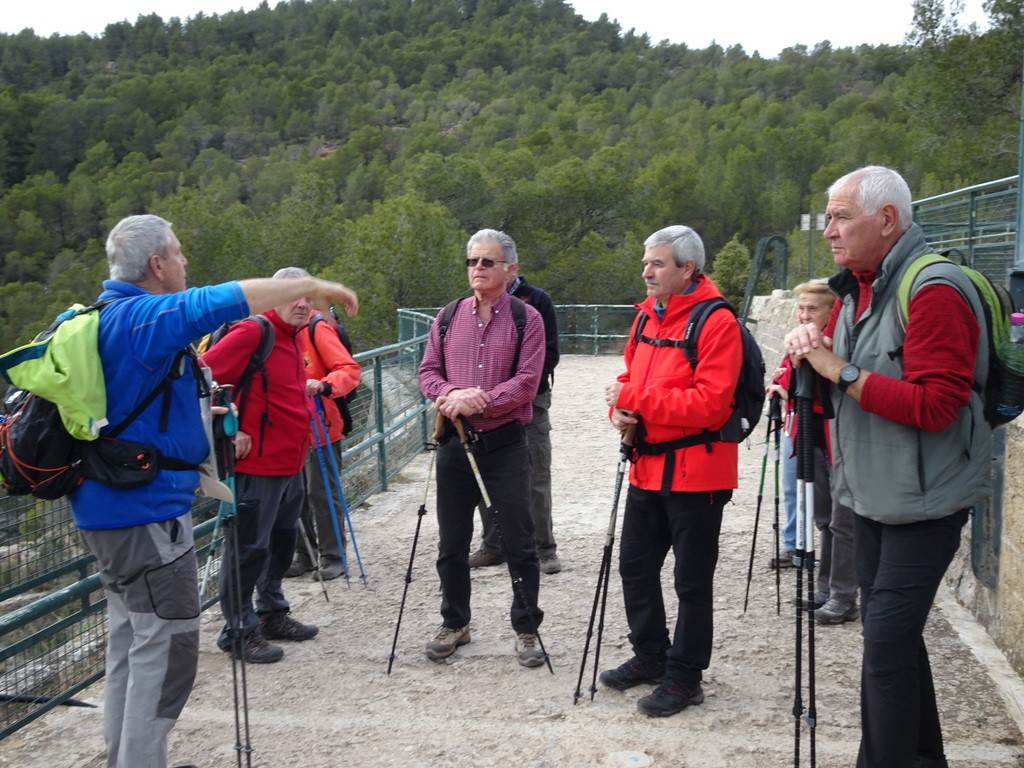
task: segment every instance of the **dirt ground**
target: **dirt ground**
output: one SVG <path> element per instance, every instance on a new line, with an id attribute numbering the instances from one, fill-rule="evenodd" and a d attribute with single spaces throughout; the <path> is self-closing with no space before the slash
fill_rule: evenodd
<path id="1" fill-rule="evenodd" d="M 508 613 L 512 588 L 504 566 L 473 571 L 473 641 L 443 663 L 427 660 L 422 649 L 438 627 L 440 598 L 433 561 L 436 544 L 435 500 L 431 481 L 391 675 L 387 668 L 428 469 L 427 453 L 411 464 L 389 488 L 352 513 L 367 586 L 357 578 L 327 583 L 328 603 L 318 584 L 303 576 L 285 585 L 296 616 L 322 628 L 316 640 L 287 646 L 281 663 L 246 667 L 251 766 L 353 766 L 383 768 L 568 768 L 583 767 L 762 768 L 794 765 L 795 732 L 799 729 L 801 764 L 810 765 L 811 729 L 794 719 L 796 618 L 789 601 L 795 591 L 793 571 L 781 575 L 781 613 L 776 612 L 776 580 L 766 564 L 773 549 L 774 492 L 771 459 L 760 514 L 748 609 L 743 608 L 763 455 L 764 425 L 758 425 L 754 441 L 741 448 L 741 485 L 726 511 L 716 583 L 715 644 L 711 667 L 705 674 L 706 702 L 668 719 L 650 719 L 637 712 L 634 701 L 648 689 L 590 691 L 596 650 L 592 642 L 578 702 L 573 703 L 611 510 L 617 458 L 617 436 L 604 418 L 603 385 L 621 369 L 619 358 L 570 356 L 558 368 L 553 409 L 555 535 L 564 570 L 541 578 L 540 604 L 547 614 L 540 632 L 554 668 L 524 669 L 515 662 Z M 1022 684 L 978 627 L 944 593 L 932 613 L 928 636 L 951 766 L 958 768 L 1024 767 Z M 238 760 L 231 662 L 215 645 L 220 615 L 213 609 L 204 616 L 199 677 L 191 698 L 170 739 L 171 764 L 194 763 L 204 768 L 249 764 Z M 853 766 L 858 742 L 859 623 L 815 628 L 815 753 L 820 766 Z M 60 708 L 0 744 L 0 766 L 22 768 L 103 767 L 102 709 Z M 631 656 L 617 574 L 612 572 L 599 668 L 615 666 Z M 102 682 L 79 698 L 101 704 Z M 809 706 L 808 661 L 804 661 L 802 702 Z M 665 588 L 670 609 L 674 602 L 666 566 Z"/>

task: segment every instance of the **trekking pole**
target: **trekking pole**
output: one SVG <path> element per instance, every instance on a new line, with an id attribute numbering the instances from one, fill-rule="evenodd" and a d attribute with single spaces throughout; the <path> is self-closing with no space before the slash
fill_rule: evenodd
<path id="1" fill-rule="evenodd" d="M 781 580 L 779 559 L 781 554 L 780 549 L 780 542 L 781 534 L 779 525 L 780 503 L 780 471 L 781 449 L 781 436 L 783 429 L 783 421 L 780 413 L 778 427 L 775 432 L 774 455 L 774 520 L 775 542 L 775 574 L 777 615 L 781 615 Z M 780 412 L 781 410 L 781 398 L 780 400 Z"/>
<path id="2" fill-rule="evenodd" d="M 340 469 L 338 465 L 333 451 L 329 450 L 326 441 L 323 450 L 327 454 L 338 492 L 338 497 L 347 526 L 349 531 L 361 578 L 365 586 L 368 586 L 368 580 L 364 570 L 353 524 L 351 518 L 341 479 Z M 323 421 L 323 408 L 321 399 L 318 395 L 316 399 L 317 413 L 316 417 L 319 421 L 325 438 L 327 433 Z"/>
<path id="3" fill-rule="evenodd" d="M 581 687 L 591 640 L 600 600 L 600 617 L 595 648 L 595 658 L 590 691 L 592 702 L 597 689 L 596 681 L 599 664 L 599 654 L 603 629 L 608 587 L 609 582 L 619 500 L 627 462 L 629 458 L 635 435 L 636 425 L 630 425 L 622 434 L 619 449 L 620 456 L 617 464 L 612 509 L 604 545 L 597 584 L 581 662 L 579 675 L 573 699 L 574 706 L 582 698 Z"/>
<path id="4" fill-rule="evenodd" d="M 221 532 L 222 524 L 222 511 L 224 507 L 224 501 L 218 507 L 218 513 L 216 517 L 210 545 L 199 588 L 199 597 L 201 603 L 207 587 L 210 574 L 212 570 L 212 562 L 216 552 L 217 546 L 219 540 L 218 536 Z"/>
<path id="5" fill-rule="evenodd" d="M 231 493 L 232 502 L 221 502 L 218 514 L 224 525 L 226 546 L 231 548 L 233 571 L 228 578 L 229 589 L 234 589 L 235 607 L 233 611 L 235 626 L 231 627 L 232 680 L 236 735 L 235 749 L 238 767 L 242 767 L 242 755 L 246 755 L 246 765 L 251 768 L 252 752 L 249 726 L 246 670 L 241 622 L 242 595 L 237 532 L 237 501 L 234 466 L 235 460 L 233 439 L 238 427 L 237 418 L 231 404 L 230 386 L 222 386 L 216 391 L 217 404 L 228 408 L 228 413 L 214 420 L 216 442 L 218 449 L 217 464 Z"/>
<path id="6" fill-rule="evenodd" d="M 776 394 L 770 399 L 765 440 L 763 450 L 760 479 L 756 504 L 755 518 L 750 553 L 744 601 L 743 612 L 746 612 L 748 605 L 750 586 L 752 578 L 754 561 L 759 523 L 771 436 L 772 436 L 773 428 L 777 430 L 781 412 L 779 404 L 779 396 Z"/>
<path id="7" fill-rule="evenodd" d="M 814 371 L 805 360 L 802 365 L 794 369 L 795 393 L 797 407 L 796 464 L 798 500 L 796 542 L 793 565 L 797 568 L 796 589 L 796 650 L 795 657 L 796 683 L 793 710 L 795 729 L 794 767 L 799 768 L 801 720 L 805 714 L 810 730 L 810 751 L 812 768 L 815 763 L 815 728 L 813 664 L 813 608 L 814 590 L 813 569 L 814 551 L 812 526 L 814 501 L 813 490 L 814 443 L 812 434 Z M 802 698 L 802 619 L 805 609 L 808 614 L 808 643 L 809 707 L 805 710 Z M 803 595 L 803 575 L 805 568 L 808 572 L 807 595 Z"/>
<path id="8" fill-rule="evenodd" d="M 816 375 L 810 365 L 805 364 L 796 370 L 798 422 L 797 446 L 803 467 L 803 518 L 804 538 L 803 559 L 807 574 L 807 647 L 808 701 L 806 720 L 809 730 L 810 767 L 816 768 L 816 707 L 814 602 L 815 580 L 815 553 L 813 515 L 815 503 L 814 436 L 812 428 L 814 391 Z"/>
<path id="9" fill-rule="evenodd" d="M 300 514 L 297 524 L 298 530 L 311 563 L 316 560 L 310 540 L 304 523 Z M 329 597 L 321 570 L 317 567 L 315 570 L 326 602 L 329 602 Z"/>
<path id="10" fill-rule="evenodd" d="M 390 675 L 395 657 L 396 648 L 409 585 L 412 580 L 412 569 L 423 518 L 427 514 L 426 506 L 435 457 L 444 422 L 444 416 L 438 411 L 431 443 L 427 442 L 424 446 L 430 455 L 425 482 L 423 500 L 417 512 L 417 521 L 407 569 L 405 577 L 405 582 L 391 651 L 386 674 Z"/>
<path id="11" fill-rule="evenodd" d="M 536 619 L 536 610 L 529 602 L 521 577 L 517 575 L 508 556 L 508 550 L 498 518 L 497 509 L 493 506 L 479 470 L 477 463 L 470 444 L 470 436 L 467 431 L 463 417 L 456 417 L 454 424 L 476 480 L 484 503 L 491 514 L 494 528 L 498 535 L 500 545 L 505 556 L 514 589 L 532 622 L 533 633 L 536 637 L 547 666 L 550 672 L 554 674 L 550 659 L 540 635 Z"/>
<path id="12" fill-rule="evenodd" d="M 332 490 L 331 480 L 328 474 L 324 457 L 324 451 L 330 453 L 330 445 L 327 441 L 326 430 L 321 431 L 317 428 L 324 425 L 318 418 L 316 413 L 311 418 L 311 427 L 315 449 L 321 473 L 321 476 L 333 529 L 339 549 L 342 565 L 342 572 L 347 586 L 350 586 L 350 579 L 345 547 L 340 527 L 338 515 L 335 508 Z M 324 445 L 319 445 L 322 435 L 325 441 Z"/>

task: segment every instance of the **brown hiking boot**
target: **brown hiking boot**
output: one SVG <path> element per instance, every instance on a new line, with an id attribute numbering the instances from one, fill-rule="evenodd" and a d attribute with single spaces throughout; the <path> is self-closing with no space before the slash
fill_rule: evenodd
<path id="1" fill-rule="evenodd" d="M 471 568 L 488 567 L 503 564 L 506 560 L 499 550 L 492 550 L 482 547 L 469 556 L 469 565 Z"/>
<path id="2" fill-rule="evenodd" d="M 442 625 L 431 642 L 427 644 L 425 649 L 427 657 L 434 660 L 439 660 L 452 656 L 458 647 L 469 643 L 471 639 L 469 625 L 456 629 L 450 628 Z"/>
<path id="3" fill-rule="evenodd" d="M 545 660 L 545 653 L 540 649 L 537 634 L 527 633 L 518 633 L 515 645 L 515 649 L 518 663 L 525 667 L 537 667 L 543 665 Z"/>

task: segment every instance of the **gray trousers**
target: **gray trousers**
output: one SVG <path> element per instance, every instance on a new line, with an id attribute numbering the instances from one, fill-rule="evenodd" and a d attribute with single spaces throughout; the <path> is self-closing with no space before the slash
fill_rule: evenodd
<path id="1" fill-rule="evenodd" d="M 856 603 L 857 583 L 854 560 L 854 514 L 852 510 L 840 504 L 833 499 L 830 488 L 830 470 L 825 452 L 822 448 L 814 448 L 814 522 L 819 532 L 819 544 L 816 556 L 820 562 L 816 575 L 816 591 L 828 594 L 830 598 L 846 603 Z"/>
<path id="2" fill-rule="evenodd" d="M 342 546 L 346 545 L 345 522 L 340 489 L 334 479 L 329 455 L 311 446 L 304 468 L 306 494 L 300 519 L 310 541 L 314 558 L 310 566 L 323 565 L 342 562 L 338 541 L 340 535 Z M 300 535 L 296 542 L 295 557 L 300 561 L 309 561 L 309 554 Z M 328 444 L 327 449 L 332 452 L 340 475 L 341 463 L 341 440 Z M 330 490 L 338 526 L 336 533 L 327 496 L 327 486 Z M 320 464 L 321 456 L 330 482 L 325 487 L 324 474 Z"/>
<path id="3" fill-rule="evenodd" d="M 198 665 L 200 612 L 196 555 L 193 543 L 191 511 L 168 521 L 117 529 L 80 531 L 86 544 L 97 559 L 108 604 L 109 630 L 106 663 L 104 726 L 108 768 L 167 768 L 167 737 L 191 693 Z"/>
<path id="4" fill-rule="evenodd" d="M 550 436 L 551 428 L 549 413 L 552 398 L 550 390 L 537 395 L 533 401 L 533 418 L 526 428 L 531 469 L 530 496 L 530 511 L 534 528 L 534 540 L 539 557 L 556 553 L 556 544 L 553 532 L 551 482 L 552 449 Z M 500 550 L 499 534 L 494 528 L 492 516 L 480 508 L 483 536 L 483 547 L 496 552 Z"/>

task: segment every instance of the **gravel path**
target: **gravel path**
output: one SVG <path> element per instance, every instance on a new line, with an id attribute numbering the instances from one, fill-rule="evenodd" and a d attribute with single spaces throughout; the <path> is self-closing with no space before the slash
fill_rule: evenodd
<path id="1" fill-rule="evenodd" d="M 794 764 L 794 615 L 788 601 L 795 591 L 792 572 L 782 574 L 782 613 L 777 615 L 775 574 L 768 569 L 774 512 L 770 465 L 763 501 L 747 612 L 743 610 L 765 430 L 759 424 L 755 442 L 741 448 L 741 486 L 726 511 L 716 583 L 715 651 L 705 681 L 706 702 L 668 719 L 649 719 L 637 713 L 634 700 L 646 690 L 588 692 L 595 649 L 592 645 L 580 702 L 573 701 L 612 503 L 618 439 L 604 417 L 603 385 L 622 368 L 618 357 L 567 356 L 559 367 L 553 407 L 555 530 L 564 571 L 542 577 L 540 602 L 547 615 L 540 631 L 554 668 L 523 669 L 515 662 L 508 614 L 511 587 L 503 566 L 473 572 L 473 641 L 443 663 L 426 660 L 421 648 L 438 627 L 440 598 L 432 557 L 437 541 L 432 479 L 392 673 L 386 671 L 428 467 L 427 453 L 411 464 L 389 488 L 352 514 L 369 584 L 330 582 L 327 603 L 318 584 L 301 577 L 286 584 L 295 615 L 322 627 L 317 640 L 287 647 L 282 663 L 246 667 L 252 764 L 261 768 L 351 766 L 382 768 L 652 766 L 679 768 L 762 768 Z M 960 768 L 1024 767 L 1021 681 L 964 612 L 943 594 L 927 629 L 951 765 Z M 199 680 L 170 741 L 171 765 L 190 762 L 206 768 L 236 765 L 231 664 L 214 644 L 220 621 L 215 610 L 204 617 Z M 858 742 L 859 624 L 851 623 L 816 630 L 816 756 L 821 766 L 853 766 Z M 0 744 L 0 766 L 14 768 L 103 767 L 101 710 L 60 708 Z M 600 667 L 615 666 L 630 655 L 617 571 L 612 572 Z M 809 765 L 810 730 L 801 724 L 801 764 Z M 101 703 L 102 682 L 78 697 Z M 670 568 L 666 567 L 665 593 L 671 595 Z"/>

